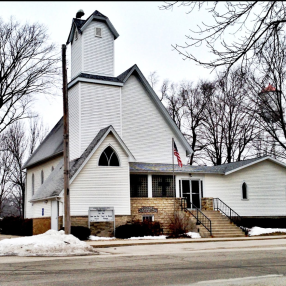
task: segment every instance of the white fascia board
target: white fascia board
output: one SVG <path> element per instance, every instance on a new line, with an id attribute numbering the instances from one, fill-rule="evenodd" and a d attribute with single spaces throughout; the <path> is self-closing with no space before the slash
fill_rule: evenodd
<path id="1" fill-rule="evenodd" d="M 177 126 L 168 113 L 166 109 L 162 103 L 159 99 L 157 95 L 147 81 L 144 76 L 139 69 L 136 64 L 125 79 L 125 82 L 127 79 L 133 72 L 136 69 L 137 72 L 143 85 L 147 90 L 153 100 L 165 118 L 173 130 L 176 135 L 178 136 L 181 141 L 181 142 L 186 149 L 187 151 L 187 155 L 192 155 L 193 151 L 191 147 Z"/>
<path id="2" fill-rule="evenodd" d="M 126 153 L 129 158 L 129 162 L 135 162 L 136 160 L 132 153 L 129 150 L 125 144 L 119 136 L 112 126 L 111 125 L 108 129 L 97 144 L 93 149 L 85 160 L 73 176 L 70 180 L 70 184 L 71 184 L 83 168 L 89 160 L 93 155 L 98 148 L 102 143 L 110 132 L 111 131 L 122 147 Z"/>
<path id="3" fill-rule="evenodd" d="M 102 84 L 106 85 L 117 86 L 122 87 L 123 85 L 123 83 L 112 82 L 110 81 L 106 81 L 94 79 L 89 79 L 81 77 L 77 77 L 68 84 L 68 88 L 70 88 L 76 84 L 76 83 L 81 82 L 91 83 Z"/>
<path id="4" fill-rule="evenodd" d="M 228 172 L 225 173 L 225 175 L 228 175 L 235 172 L 245 168 L 256 164 L 263 161 L 268 160 L 269 160 L 285 168 L 286 168 L 286 165 L 283 163 L 271 157 L 267 156 L 268 157 L 264 157 L 248 164 L 232 170 Z"/>

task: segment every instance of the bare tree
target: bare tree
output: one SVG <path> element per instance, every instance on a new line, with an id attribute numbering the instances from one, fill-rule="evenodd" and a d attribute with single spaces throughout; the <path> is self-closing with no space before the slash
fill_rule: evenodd
<path id="1" fill-rule="evenodd" d="M 248 82 L 249 86 L 249 93 L 250 97 L 255 104 L 258 111 L 255 115 L 257 122 L 261 127 L 264 132 L 260 135 L 264 142 L 264 152 L 279 158 L 286 159 L 286 112 L 286 96 L 285 92 L 286 88 L 286 36 L 278 42 L 267 43 L 263 51 L 257 59 L 255 67 L 255 73 Z"/>
<path id="2" fill-rule="evenodd" d="M 10 182 L 10 178 L 11 174 L 10 167 L 12 162 L 12 158 L 9 153 L 8 151 L 4 150 L 0 151 L 0 217 L 4 216 L 3 215 L 5 205 L 6 206 L 12 187 Z M 1 138 L 0 141 L 2 141 Z"/>
<path id="3" fill-rule="evenodd" d="M 284 27 L 286 20 L 285 16 L 286 12 L 286 7 L 284 1 L 246 1 L 242 2 L 196 1 L 167 1 L 159 9 L 173 9 L 176 5 L 187 9 L 187 13 L 191 15 L 199 12 L 203 10 L 209 13 L 208 21 L 203 21 L 198 27 L 197 31 L 191 31 L 191 34 L 186 36 L 187 42 L 183 45 L 173 45 L 174 49 L 178 51 L 185 59 L 189 59 L 205 67 L 213 69 L 222 66 L 226 67 L 228 72 L 235 63 L 240 63 L 243 67 L 249 65 L 249 61 L 254 56 L 261 54 L 267 44 L 280 39 L 281 35 L 285 34 Z M 202 45 L 206 46 L 210 52 L 214 55 L 214 59 L 208 61 L 196 57 L 193 47 L 197 47 Z"/>
<path id="4" fill-rule="evenodd" d="M 23 122 L 18 121 L 9 126 L 1 135 L 1 148 L 0 155 L 7 160 L 9 176 L 4 176 L 4 170 L 1 174 L 1 180 L 5 180 L 9 188 L 7 189 L 10 199 L 18 210 L 21 216 L 24 216 L 24 208 L 25 204 L 24 200 L 25 196 L 25 188 L 26 174 L 22 168 L 26 159 L 41 141 L 44 137 L 46 130 L 38 119 L 32 118 L 30 124 L 30 128 L 28 129 Z"/>
<path id="5" fill-rule="evenodd" d="M 26 118 L 30 116 L 28 112 L 34 95 L 38 93 L 48 93 L 50 87 L 54 86 L 55 78 L 59 73 L 58 63 L 60 62 L 60 57 L 55 52 L 55 46 L 48 43 L 48 36 L 45 28 L 38 23 L 21 25 L 12 19 L 6 23 L 0 19 L 0 133 L 7 127 L 20 119 Z"/>
<path id="6" fill-rule="evenodd" d="M 148 78 L 148 80 L 150 84 L 153 89 L 155 88 L 159 81 L 159 77 L 156 71 L 152 71 L 154 72 L 150 72 Z"/>

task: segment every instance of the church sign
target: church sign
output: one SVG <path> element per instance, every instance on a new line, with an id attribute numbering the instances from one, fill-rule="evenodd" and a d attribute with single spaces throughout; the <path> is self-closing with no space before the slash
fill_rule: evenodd
<path id="1" fill-rule="evenodd" d="M 89 207 L 89 216 L 88 214 L 89 219 L 89 223 L 92 222 L 103 222 L 114 221 L 114 208 L 112 207 Z"/>
<path id="2" fill-rule="evenodd" d="M 138 213 L 158 213 L 158 209 L 153 207 L 154 206 L 144 206 L 138 209 Z"/>

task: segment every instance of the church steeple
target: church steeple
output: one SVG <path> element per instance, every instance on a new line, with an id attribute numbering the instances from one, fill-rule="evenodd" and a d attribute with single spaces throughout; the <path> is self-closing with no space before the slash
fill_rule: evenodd
<path id="1" fill-rule="evenodd" d="M 79 18 L 73 18 L 72 24 L 69 36 L 67 42 L 67 44 L 71 43 L 71 79 L 75 78 L 78 74 L 83 73 L 107 76 L 114 76 L 114 41 L 119 35 L 115 28 L 107 17 L 98 11 L 97 10 L 89 16 L 86 20 Z M 81 17 L 84 13 L 82 10 Z"/>

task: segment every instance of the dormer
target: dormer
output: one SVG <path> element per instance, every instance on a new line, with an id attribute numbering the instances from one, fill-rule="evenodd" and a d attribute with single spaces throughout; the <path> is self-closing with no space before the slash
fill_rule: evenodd
<path id="1" fill-rule="evenodd" d="M 114 41 L 119 35 L 118 33 L 108 18 L 104 15 L 97 11 L 93 12 L 86 20 L 80 19 L 84 14 L 81 9 L 77 14 L 77 18 L 73 18 L 71 29 L 67 42 L 67 44 L 71 43 L 71 80 L 81 73 L 85 73 L 94 75 L 109 76 L 114 76 Z"/>

